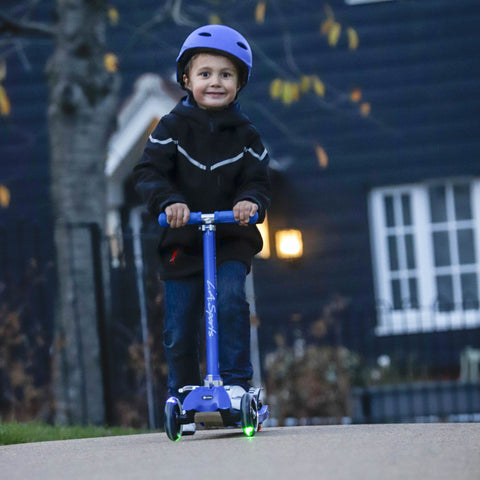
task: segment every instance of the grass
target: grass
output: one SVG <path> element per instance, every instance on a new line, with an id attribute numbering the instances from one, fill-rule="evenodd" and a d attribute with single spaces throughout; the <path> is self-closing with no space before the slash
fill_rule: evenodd
<path id="1" fill-rule="evenodd" d="M 54 426 L 43 423 L 34 422 L 22 423 L 18 423 L 12 422 L 4 423 L 0 421 L 0 445 L 7 445 L 23 443 L 86 438 L 149 433 L 149 430 L 138 430 L 131 428 L 111 427 L 83 426 Z"/>

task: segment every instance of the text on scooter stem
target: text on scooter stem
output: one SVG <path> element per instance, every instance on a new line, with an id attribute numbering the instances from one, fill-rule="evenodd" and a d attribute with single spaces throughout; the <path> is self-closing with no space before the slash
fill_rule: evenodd
<path id="1" fill-rule="evenodd" d="M 211 282 L 207 280 L 207 299 L 206 297 L 207 303 L 206 307 L 207 321 L 207 326 L 208 336 L 211 337 L 217 333 L 215 329 L 214 320 L 214 315 L 216 312 L 216 307 L 215 303 L 216 297 L 216 292 L 215 285 Z"/>

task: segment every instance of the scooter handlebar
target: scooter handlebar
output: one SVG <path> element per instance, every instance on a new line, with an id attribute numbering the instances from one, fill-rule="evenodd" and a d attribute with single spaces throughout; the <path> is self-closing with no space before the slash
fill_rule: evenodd
<path id="1" fill-rule="evenodd" d="M 191 212 L 187 225 L 202 224 L 234 223 L 239 223 L 235 220 L 233 211 L 217 211 L 212 214 L 204 214 L 201 212 Z M 167 222 L 167 217 L 165 213 L 161 213 L 158 218 L 159 224 L 164 227 L 168 227 L 169 225 Z M 256 214 L 250 218 L 249 223 L 252 224 L 256 223 L 258 219 L 258 213 L 254 213 Z"/>

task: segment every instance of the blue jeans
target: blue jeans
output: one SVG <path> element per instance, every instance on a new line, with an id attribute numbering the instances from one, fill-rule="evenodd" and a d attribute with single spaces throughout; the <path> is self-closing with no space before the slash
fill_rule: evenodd
<path id="1" fill-rule="evenodd" d="M 166 308 L 165 319 L 164 342 L 168 367 L 168 396 L 176 396 L 183 400 L 184 395 L 179 395 L 178 388 L 187 385 L 202 385 L 199 367 L 199 356 L 200 334 L 204 335 L 204 289 L 204 282 L 202 277 L 192 277 L 181 280 L 169 280 L 165 282 L 165 302 Z M 246 265 L 237 261 L 227 261 L 217 267 L 217 295 L 219 358 L 220 374 L 225 385 L 240 385 L 248 390 L 253 371 L 250 359 L 250 321 L 249 306 L 245 296 Z"/>

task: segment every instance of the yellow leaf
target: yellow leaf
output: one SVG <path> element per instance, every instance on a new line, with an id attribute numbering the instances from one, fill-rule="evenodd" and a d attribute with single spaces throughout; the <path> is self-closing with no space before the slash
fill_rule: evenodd
<path id="1" fill-rule="evenodd" d="M 341 32 L 341 27 L 340 23 L 336 22 L 334 22 L 328 33 L 328 42 L 330 46 L 334 47 L 337 45 Z"/>
<path id="2" fill-rule="evenodd" d="M 305 93 L 310 89 L 311 85 L 311 80 L 310 76 L 304 75 L 301 77 L 300 84 L 300 89 L 301 93 Z"/>
<path id="3" fill-rule="evenodd" d="M 315 93 L 319 96 L 324 97 L 325 95 L 325 85 L 316 75 L 312 77 L 313 81 L 313 88 Z"/>
<path id="4" fill-rule="evenodd" d="M 370 103 L 366 102 L 363 102 L 360 107 L 360 111 L 361 115 L 365 117 L 369 115 L 371 111 L 371 107 Z"/>
<path id="5" fill-rule="evenodd" d="M 222 24 L 222 22 L 220 16 L 216 14 L 210 14 L 209 19 L 209 24 L 213 24 L 217 25 Z"/>
<path id="6" fill-rule="evenodd" d="M 277 78 L 277 79 L 273 80 L 270 85 L 270 95 L 273 99 L 277 99 L 281 97 L 282 96 L 283 86 L 283 82 L 282 80 Z"/>
<path id="7" fill-rule="evenodd" d="M 108 9 L 108 15 L 110 22 L 111 25 L 117 25 L 119 21 L 119 13 L 117 9 L 111 6 Z"/>
<path id="8" fill-rule="evenodd" d="M 4 208 L 8 208 L 10 204 L 10 199 L 11 197 L 9 189 L 3 185 L 0 185 L 0 207 Z"/>
<path id="9" fill-rule="evenodd" d="M 255 11 L 255 19 L 257 24 L 263 24 L 265 20 L 266 6 L 266 1 L 262 1 L 257 3 Z"/>
<path id="10" fill-rule="evenodd" d="M 5 116 L 9 115 L 11 111 L 11 107 L 9 99 L 7 94 L 6 91 L 2 85 L 0 85 L 0 111 L 1 115 Z"/>
<path id="11" fill-rule="evenodd" d="M 1 61 L 3 62 L 0 62 L 0 82 L 4 80 L 6 77 L 7 72 L 7 68 L 5 60 Z"/>
<path id="12" fill-rule="evenodd" d="M 358 48 L 359 44 L 359 38 L 357 33 L 355 29 L 354 29 L 350 27 L 347 30 L 348 42 L 350 51 L 351 50 L 355 50 Z"/>
<path id="13" fill-rule="evenodd" d="M 298 101 L 300 97 L 300 88 L 299 84 L 295 83 L 292 83 L 291 85 L 292 91 L 292 95 L 293 101 Z"/>
<path id="14" fill-rule="evenodd" d="M 117 71 L 118 69 L 118 58 L 115 54 L 111 53 L 107 53 L 104 57 L 104 64 L 107 71 L 112 73 Z"/>
<path id="15" fill-rule="evenodd" d="M 320 31 L 322 35 L 328 35 L 329 32 L 333 26 L 335 22 L 334 19 L 330 18 L 329 18 L 323 22 L 322 23 L 320 27 Z"/>
<path id="16" fill-rule="evenodd" d="M 315 146 L 315 150 L 317 158 L 318 165 L 323 169 L 327 168 L 328 164 L 328 156 L 324 149 L 319 145 L 317 143 Z"/>
<path id="17" fill-rule="evenodd" d="M 289 105 L 295 101 L 299 100 L 299 88 L 298 84 L 291 82 L 284 82 L 283 84 L 282 99 L 283 103 L 287 105 Z"/>

